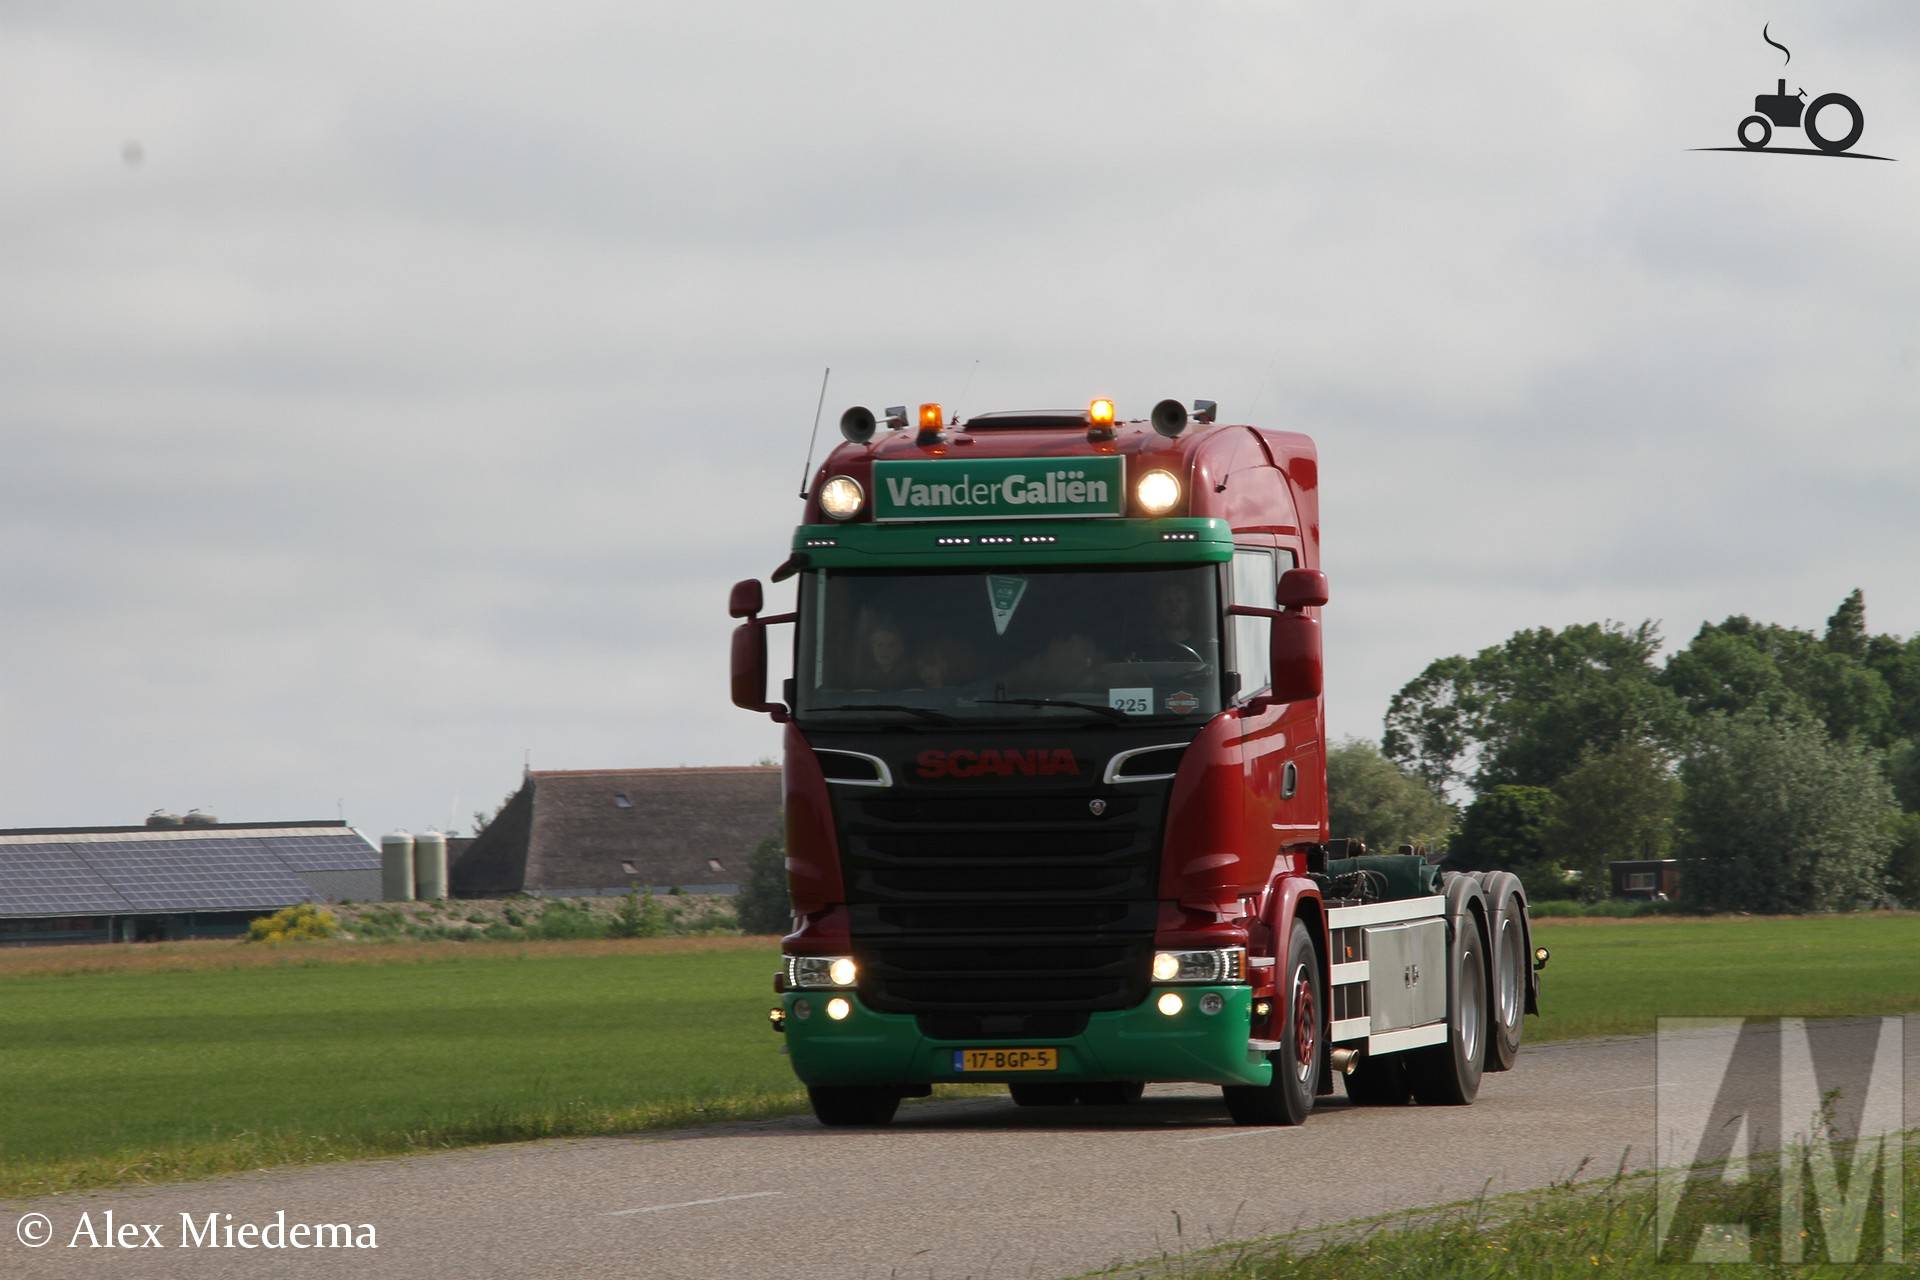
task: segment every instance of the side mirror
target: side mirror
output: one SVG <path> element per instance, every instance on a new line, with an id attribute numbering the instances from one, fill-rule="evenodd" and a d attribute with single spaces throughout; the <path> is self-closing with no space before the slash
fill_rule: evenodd
<path id="1" fill-rule="evenodd" d="M 1329 599 L 1326 575 L 1322 571 L 1302 568 L 1287 569 L 1280 577 L 1277 590 L 1277 604 L 1282 610 L 1325 606 Z"/>
<path id="2" fill-rule="evenodd" d="M 778 723 L 788 718 L 785 704 L 765 700 L 768 670 L 767 622 L 755 619 L 743 623 L 733 630 L 731 645 L 731 696 L 735 705 L 747 710 L 769 714 Z M 758 595 L 758 582 L 753 585 Z"/>
<path id="3" fill-rule="evenodd" d="M 734 618 L 751 618 L 760 613 L 764 606 L 763 587 L 758 579 L 747 579 L 735 583 L 731 590 L 729 600 L 729 615 Z"/>
<path id="4" fill-rule="evenodd" d="M 1272 619 L 1269 636 L 1271 683 L 1270 700 L 1279 704 L 1314 699 L 1322 693 L 1324 679 L 1322 638 L 1318 620 L 1301 611 L 1289 610 Z M 1312 571 L 1291 571 L 1306 573 L 1321 578 L 1321 603 L 1325 599 L 1324 576 Z"/>

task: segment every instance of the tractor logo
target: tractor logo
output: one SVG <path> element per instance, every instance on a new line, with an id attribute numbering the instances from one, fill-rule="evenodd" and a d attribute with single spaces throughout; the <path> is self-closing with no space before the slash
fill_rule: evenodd
<path id="1" fill-rule="evenodd" d="M 1764 152 L 1768 153 L 1887 160 L 1893 158 L 1849 152 L 1865 131 L 1864 111 L 1849 95 L 1829 91 L 1808 103 L 1804 87 L 1789 95 L 1785 77 L 1777 78 L 1775 93 L 1755 95 L 1754 112 L 1740 120 L 1736 130 L 1739 147 L 1694 148 L 1695 150 Z M 1776 129 L 1801 129 L 1813 147 L 1770 146 Z M 1783 66 L 1791 62 L 1791 51 L 1771 38 L 1767 25 L 1763 25 L 1763 41 L 1785 54 Z"/>

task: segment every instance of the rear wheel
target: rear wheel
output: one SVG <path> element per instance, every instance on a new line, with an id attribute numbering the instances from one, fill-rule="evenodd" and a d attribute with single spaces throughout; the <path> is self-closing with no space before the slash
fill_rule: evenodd
<path id="1" fill-rule="evenodd" d="M 1392 1054 L 1379 1057 L 1366 1057 L 1356 1064 L 1353 1071 L 1343 1077 L 1347 1096 L 1353 1104 L 1363 1106 L 1405 1106 L 1412 1096 L 1407 1074 L 1404 1054 Z"/>
<path id="2" fill-rule="evenodd" d="M 1077 1089 L 1081 1104 L 1092 1106 L 1116 1106 L 1132 1104 L 1143 1096 L 1145 1083 L 1136 1081 L 1114 1081 L 1083 1084 Z"/>
<path id="3" fill-rule="evenodd" d="M 1414 1098 L 1424 1105 L 1462 1105 L 1470 1103 L 1477 1094 L 1485 1062 L 1489 1024 L 1487 966 L 1480 930 L 1470 911 L 1448 922 L 1453 931 L 1448 968 L 1448 1039 L 1443 1043 L 1406 1054 L 1408 1078 Z"/>
<path id="4" fill-rule="evenodd" d="M 1489 904 L 1494 908 L 1492 917 L 1490 1030 L 1485 1070 L 1502 1071 L 1512 1069 L 1521 1046 L 1531 968 L 1531 957 L 1524 902 L 1513 877 L 1496 872 L 1487 882 Z"/>
<path id="5" fill-rule="evenodd" d="M 1281 1047 L 1270 1054 L 1272 1077 L 1267 1086 L 1225 1086 L 1223 1091 L 1229 1112 L 1238 1125 L 1297 1125 L 1303 1123 L 1313 1107 L 1325 1049 L 1321 1020 L 1323 993 L 1319 962 L 1305 923 L 1295 920 L 1286 952 L 1283 989 L 1285 1001 Z"/>
<path id="6" fill-rule="evenodd" d="M 810 1086 L 808 1092 L 813 1111 L 821 1124 L 832 1127 L 884 1126 L 891 1121 L 901 1100 L 901 1094 L 895 1089 L 871 1086 Z"/>
<path id="7" fill-rule="evenodd" d="M 1803 129 L 1818 150 L 1829 153 L 1844 152 L 1862 137 L 1864 126 L 1864 118 L 1860 108 L 1849 96 L 1838 93 L 1829 93 L 1815 99 L 1808 105 L 1803 121 Z M 1828 107 L 1837 107 L 1848 114 L 1848 130 L 1842 135 L 1833 138 L 1819 133 L 1819 120 L 1822 110 Z"/>
<path id="8" fill-rule="evenodd" d="M 1022 1107 L 1068 1106 L 1074 1103 L 1079 1095 L 1079 1087 L 1071 1084 L 1051 1082 L 1009 1084 L 1009 1091 L 1015 1104 Z"/>

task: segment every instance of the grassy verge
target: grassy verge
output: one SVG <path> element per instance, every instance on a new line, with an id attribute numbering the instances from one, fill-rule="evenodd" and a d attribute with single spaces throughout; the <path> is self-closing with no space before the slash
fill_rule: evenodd
<path id="1" fill-rule="evenodd" d="M 805 1100 L 765 1023 L 777 940 L 739 936 L 462 945 L 448 942 L 318 943 L 271 947 L 225 942 L 0 950 L 0 1194 L 21 1195 L 201 1176 L 248 1168 L 544 1137 L 619 1133 L 797 1111 Z M 1920 1010 L 1920 915 L 1781 920 L 1542 921 L 1537 939 L 1552 948 L 1543 1018 L 1528 1020 L 1530 1041 L 1651 1032 L 1658 1014 L 1860 1015 Z"/>
<path id="2" fill-rule="evenodd" d="M 1120 1269 L 1129 1277 L 1176 1277 L 1180 1280 L 1474 1280 L 1511 1276 L 1555 1280 L 1568 1277 L 1782 1277 L 1861 1280 L 1913 1271 L 1885 1265 L 1889 1241 L 1910 1269 L 1920 1257 L 1920 1132 L 1905 1134 L 1901 1177 L 1905 1202 L 1885 1200 L 1885 1180 L 1877 1181 L 1856 1236 L 1847 1235 L 1842 1204 L 1808 1203 L 1802 1230 L 1782 1229 L 1781 1180 L 1777 1162 L 1766 1158 L 1745 1169 L 1698 1169 L 1664 1239 L 1659 1235 L 1653 1175 L 1617 1176 L 1603 1183 L 1574 1184 L 1272 1239 L 1244 1242 Z M 1692 1263 L 1697 1247 L 1726 1239 L 1725 1224 L 1744 1225 L 1750 1261 L 1705 1263 L 1676 1271 L 1674 1265 Z M 1783 1245 L 1798 1249 L 1803 1263 L 1784 1260 Z"/>
<path id="3" fill-rule="evenodd" d="M 1553 952 L 1544 980 L 1541 1017 L 1528 1019 L 1526 1035 L 1532 1041 L 1651 1033 L 1659 1016 L 1866 1016 L 1920 1012 L 1920 914 L 1880 914 L 1791 918 L 1728 917 L 1618 921 L 1537 921 L 1534 940 Z"/>

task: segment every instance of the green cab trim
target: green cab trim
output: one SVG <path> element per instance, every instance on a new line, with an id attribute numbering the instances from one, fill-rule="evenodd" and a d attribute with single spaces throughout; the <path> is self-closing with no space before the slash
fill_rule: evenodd
<path id="1" fill-rule="evenodd" d="M 1175 517 L 1159 519 L 1020 520 L 890 524 L 804 525 L 795 530 L 791 548 L 810 567 L 853 568 L 1001 566 L 1023 564 L 1117 565 L 1223 563 L 1232 558 L 1232 532 L 1226 521 L 1216 518 Z"/>
<path id="2" fill-rule="evenodd" d="M 1086 1031 L 1073 1037 L 932 1039 L 922 1035 L 915 1016 L 868 1009 L 853 992 L 819 991 L 786 992 L 782 997 L 786 1044 L 795 1073 L 808 1085 L 1135 1081 L 1267 1086 L 1273 1069 L 1265 1054 L 1249 1046 L 1252 994 L 1248 986 L 1176 987 L 1186 1006 L 1172 1017 L 1159 1012 L 1155 1004 L 1165 989 L 1156 988 L 1136 1008 L 1091 1013 Z M 1053 1071 L 975 1072 L 955 1069 L 956 1052 L 965 1048 L 1053 1047 L 1059 1051 L 1059 1068 Z M 852 1003 L 850 1016 L 837 1022 L 826 1016 L 827 1002 L 838 995 Z M 1200 1012 L 1198 999 L 1211 991 L 1222 996 L 1225 1005 L 1217 1015 Z M 805 999 L 811 1016 L 800 1018 L 794 1006 Z"/>

